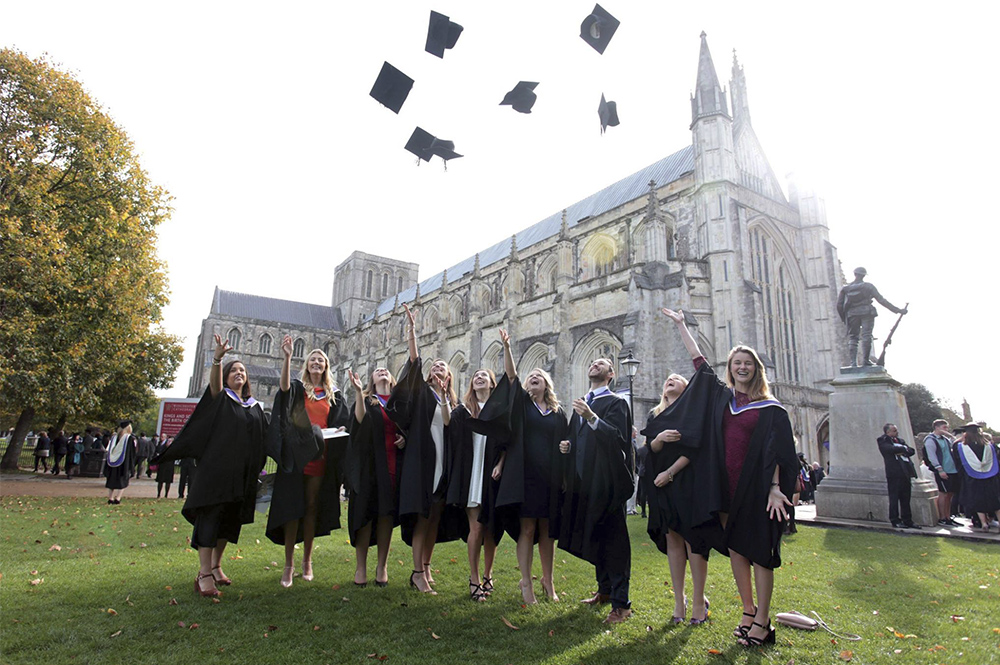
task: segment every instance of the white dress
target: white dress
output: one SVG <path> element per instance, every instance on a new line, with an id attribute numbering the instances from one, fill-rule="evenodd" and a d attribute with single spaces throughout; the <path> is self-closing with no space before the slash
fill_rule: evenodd
<path id="1" fill-rule="evenodd" d="M 433 483 L 434 493 L 438 491 L 443 474 L 444 446 L 444 424 L 441 406 L 439 403 L 435 409 L 430 429 L 435 451 L 435 467 Z"/>
<path id="2" fill-rule="evenodd" d="M 467 507 L 476 507 L 482 504 L 483 476 L 483 469 L 485 461 L 486 436 L 474 432 L 472 438 L 473 454 Z M 484 403 L 479 403 L 480 413 L 485 405 Z"/>

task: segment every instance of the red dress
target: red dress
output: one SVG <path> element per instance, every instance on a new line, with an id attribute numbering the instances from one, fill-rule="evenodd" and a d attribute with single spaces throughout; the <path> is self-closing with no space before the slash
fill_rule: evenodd
<path id="1" fill-rule="evenodd" d="M 314 387 L 314 391 L 318 399 L 305 399 L 305 408 L 311 423 L 323 429 L 327 427 L 330 408 L 330 402 L 325 396 L 325 391 L 319 387 Z M 302 471 L 305 476 L 321 477 L 325 475 L 326 465 L 325 456 L 326 452 L 325 445 L 322 457 L 306 464 Z"/>

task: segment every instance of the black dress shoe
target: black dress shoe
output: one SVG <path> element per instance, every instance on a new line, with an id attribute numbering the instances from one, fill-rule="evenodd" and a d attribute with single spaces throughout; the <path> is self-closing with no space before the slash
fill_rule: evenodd
<path id="1" fill-rule="evenodd" d="M 909 523 L 904 523 L 903 528 L 911 529 L 916 530 L 921 530 L 921 527 L 911 522 Z"/>
<path id="2" fill-rule="evenodd" d="M 892 527 L 895 528 L 905 528 L 903 524 L 900 522 L 891 522 Z"/>

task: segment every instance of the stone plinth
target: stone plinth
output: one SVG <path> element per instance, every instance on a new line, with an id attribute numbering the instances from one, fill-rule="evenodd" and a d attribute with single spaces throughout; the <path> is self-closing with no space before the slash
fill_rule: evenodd
<path id="1" fill-rule="evenodd" d="M 830 472 L 817 489 L 815 499 L 817 516 L 888 522 L 888 497 L 883 458 L 879 452 L 876 439 L 882 435 L 884 423 L 896 423 L 900 438 L 916 449 L 904 397 L 897 389 L 899 385 L 882 367 L 864 367 L 844 371 L 831 384 L 835 390 L 830 396 Z M 938 518 L 934 500 L 937 495 L 936 485 L 929 481 L 917 479 L 912 481 L 911 508 L 915 524 L 933 526 Z M 919 466 L 919 454 L 911 459 Z"/>

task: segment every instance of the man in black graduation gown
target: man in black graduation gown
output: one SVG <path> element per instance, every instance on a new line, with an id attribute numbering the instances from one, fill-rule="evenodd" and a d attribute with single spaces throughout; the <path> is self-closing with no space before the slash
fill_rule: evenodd
<path id="1" fill-rule="evenodd" d="M 626 503 L 632 494 L 634 462 L 629 434 L 632 428 L 632 419 L 626 401 L 611 391 L 608 385 L 615 379 L 611 360 L 600 358 L 593 362 L 588 371 L 591 389 L 584 398 L 574 400 L 569 432 L 570 440 L 560 443 L 560 451 L 571 456 L 566 482 L 567 490 L 559 533 L 559 547 L 595 565 L 598 588 L 596 594 L 582 602 L 593 606 L 610 602 L 613 608 L 604 622 L 614 624 L 625 621 L 632 613 L 628 594 L 631 563 L 630 541 L 625 518 Z"/>

